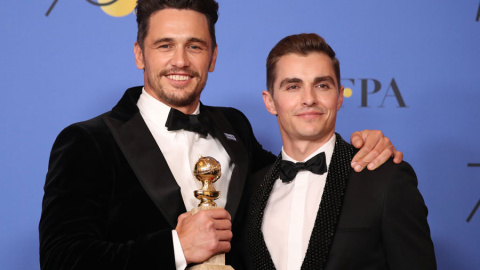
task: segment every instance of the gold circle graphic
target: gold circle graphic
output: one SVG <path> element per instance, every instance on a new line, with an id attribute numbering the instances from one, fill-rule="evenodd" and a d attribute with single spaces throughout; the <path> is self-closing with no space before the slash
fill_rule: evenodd
<path id="1" fill-rule="evenodd" d="M 351 88 L 345 88 L 344 91 L 344 97 L 347 97 L 348 98 L 352 96 L 352 92 L 353 93 Z"/>
<path id="2" fill-rule="evenodd" d="M 101 9 L 106 13 L 111 16 L 118 17 L 122 17 L 132 13 L 135 8 L 136 4 L 136 0 L 119 0 L 109 5 L 101 6 Z M 98 0 L 99 5 L 100 4 L 104 4 L 113 1 L 111 0 Z"/>

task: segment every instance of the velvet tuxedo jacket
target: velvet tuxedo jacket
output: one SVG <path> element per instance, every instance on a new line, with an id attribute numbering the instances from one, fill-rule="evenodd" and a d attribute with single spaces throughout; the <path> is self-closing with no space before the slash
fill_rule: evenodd
<path id="1" fill-rule="evenodd" d="M 404 162 L 396 166 L 391 159 L 374 171 L 364 171 L 357 173 L 349 166 L 355 150 L 337 134 L 334 151 L 329 168 L 325 187 L 303 264 L 301 269 L 356 270 L 396 269 L 415 270 L 423 270 L 436 269 L 434 250 L 427 221 L 427 210 L 422 197 L 417 188 L 417 181 L 415 173 L 409 164 Z M 245 256 L 245 263 L 249 269 L 275 269 L 263 237 L 261 228 L 264 210 L 274 183 L 278 178 L 280 156 L 270 169 L 265 169 L 254 178 L 257 182 L 255 195 L 252 200 L 252 205 L 247 223 L 248 231 L 243 237 L 244 247 L 250 250 L 250 256 Z"/>
<path id="2" fill-rule="evenodd" d="M 127 90 L 117 105 L 111 111 L 90 120 L 71 125 L 61 132 L 53 145 L 46 180 L 39 231 L 40 235 L 40 258 L 41 268 L 58 270 L 65 269 L 175 269 L 175 264 L 171 232 L 176 226 L 178 216 L 190 209 L 185 209 L 180 190 L 159 148 L 140 114 L 136 104 L 143 88 L 137 87 Z M 232 217 L 233 232 L 244 208 L 240 202 L 246 181 L 251 172 L 266 166 L 276 158 L 264 150 L 254 137 L 250 124 L 242 113 L 232 108 L 201 106 L 201 112 L 209 115 L 213 129 L 213 134 L 223 145 L 235 165 L 230 184 L 226 207 Z"/>

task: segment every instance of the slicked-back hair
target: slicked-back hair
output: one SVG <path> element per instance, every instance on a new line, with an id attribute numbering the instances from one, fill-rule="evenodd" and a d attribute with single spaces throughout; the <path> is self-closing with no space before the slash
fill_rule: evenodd
<path id="1" fill-rule="evenodd" d="M 273 48 L 268 55 L 266 63 L 267 77 L 267 88 L 273 95 L 274 84 L 276 77 L 276 66 L 279 59 L 288 54 L 296 54 L 304 56 L 314 52 L 320 53 L 324 53 L 330 57 L 333 63 L 333 66 L 337 81 L 338 86 L 336 87 L 340 88 L 340 64 L 338 60 L 335 56 L 336 55 L 334 51 L 322 37 L 314 33 L 301 33 L 303 34 L 291 35 L 286 37 L 279 41 Z"/>
<path id="2" fill-rule="evenodd" d="M 212 50 L 216 47 L 215 24 L 218 19 L 218 3 L 214 0 L 137 0 L 136 12 L 138 28 L 137 37 L 137 41 L 141 48 L 144 49 L 144 41 L 149 29 L 149 19 L 157 11 L 169 8 L 191 10 L 196 11 L 205 15 L 207 19 L 210 34 L 212 41 Z"/>

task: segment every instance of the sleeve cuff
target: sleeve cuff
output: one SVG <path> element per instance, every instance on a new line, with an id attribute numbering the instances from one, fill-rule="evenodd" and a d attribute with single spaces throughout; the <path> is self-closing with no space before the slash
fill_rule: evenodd
<path id="1" fill-rule="evenodd" d="M 175 257 L 175 261 L 176 269 L 179 270 L 184 270 L 187 266 L 186 260 L 184 255 L 183 252 L 179 238 L 177 233 L 176 230 L 172 230 L 172 235 L 174 250 Z"/>

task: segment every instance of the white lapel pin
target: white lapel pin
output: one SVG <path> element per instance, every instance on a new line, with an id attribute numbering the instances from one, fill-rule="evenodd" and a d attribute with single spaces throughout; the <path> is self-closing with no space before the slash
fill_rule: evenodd
<path id="1" fill-rule="evenodd" d="M 228 133 L 224 133 L 224 134 L 228 140 L 236 141 L 236 139 L 234 135 Z"/>

